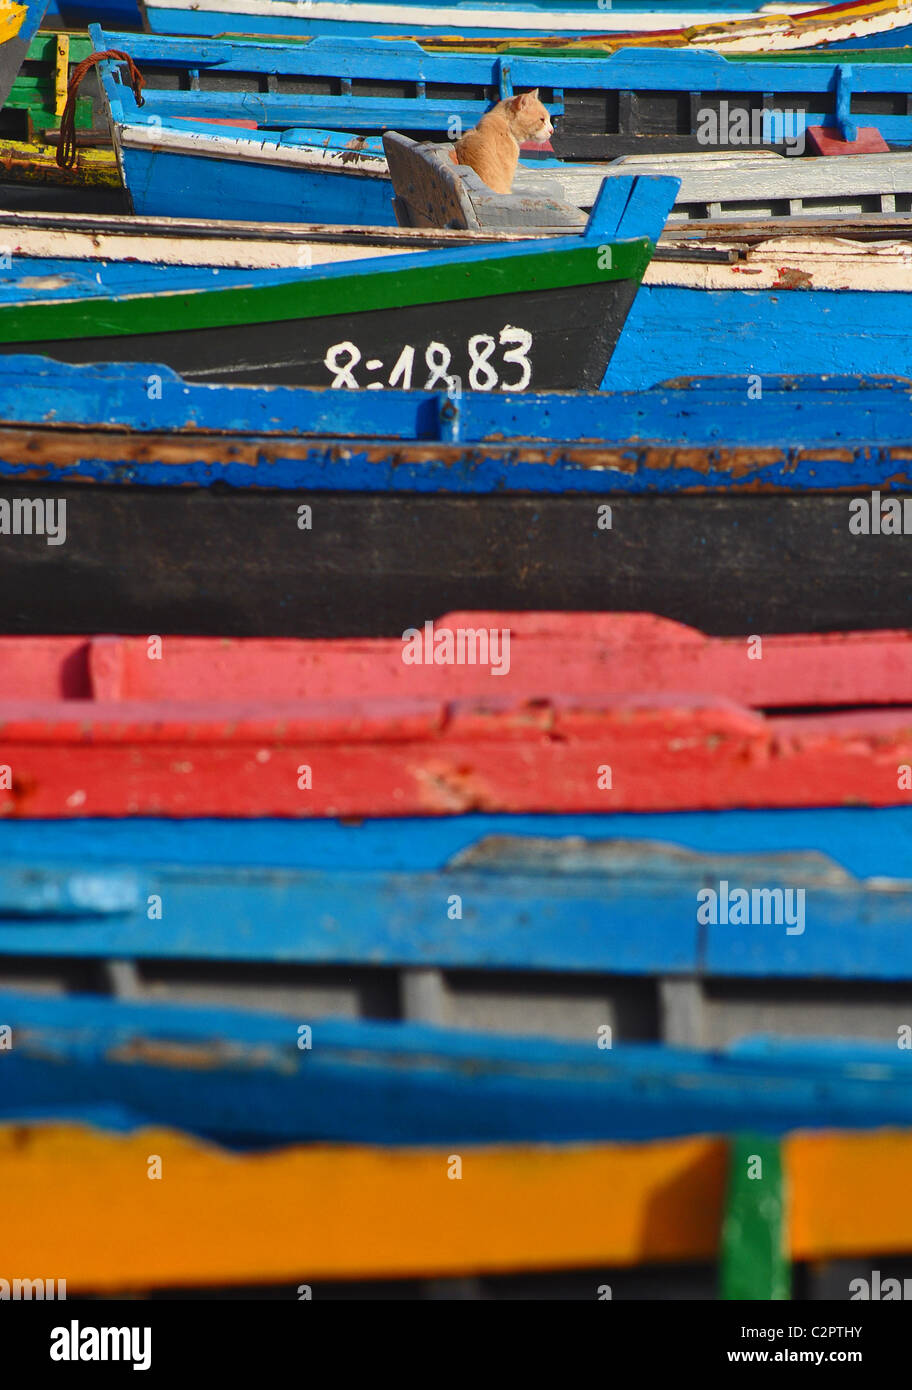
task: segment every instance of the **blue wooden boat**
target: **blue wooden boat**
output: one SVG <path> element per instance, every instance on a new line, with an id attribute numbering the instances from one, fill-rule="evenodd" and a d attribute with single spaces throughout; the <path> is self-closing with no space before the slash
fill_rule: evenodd
<path id="1" fill-rule="evenodd" d="M 7 357 L 0 387 L 0 475 L 6 485 L 25 480 L 50 484 L 88 482 L 109 487 L 178 487 L 466 495 L 637 496 L 651 494 L 823 494 L 896 489 L 898 460 L 912 457 L 909 378 L 762 377 L 762 397 L 749 397 L 740 377 L 686 378 L 640 392 L 518 395 L 494 391 L 366 391 L 355 369 L 356 390 L 214 385 L 180 377 L 166 366 L 150 362 L 78 366 L 18 353 Z"/>
<path id="2" fill-rule="evenodd" d="M 128 51 L 146 79 L 141 108 L 116 61 L 101 63 L 102 78 L 125 180 L 137 212 L 193 216 L 216 206 L 222 216 L 249 216 L 249 190 L 271 216 L 285 216 L 300 192 L 301 167 L 318 168 L 305 131 L 343 131 L 368 138 L 389 129 L 424 138 L 448 138 L 474 125 L 493 101 L 538 86 L 554 120 L 553 153 L 563 158 L 599 160 L 628 154 L 754 148 L 796 152 L 804 146 L 806 126 L 823 125 L 852 142 L 861 123 L 875 125 L 889 146 L 898 150 L 912 145 L 912 115 L 905 114 L 912 70 L 903 63 L 786 62 L 767 64 L 729 59 L 702 51 L 622 50 L 607 58 L 430 54 L 414 43 L 320 39 L 298 45 L 120 34 L 91 26 L 95 49 Z M 319 220 L 357 221 L 358 209 L 332 204 Z M 331 142 L 320 153 L 323 169 L 340 164 L 343 153 Z M 346 180 L 334 178 L 332 193 L 348 198 Z M 256 129 L 218 128 L 224 121 L 247 121 Z M 232 184 L 246 195 L 232 201 Z"/>
<path id="3" fill-rule="evenodd" d="M 302 1033 L 298 1017 L 231 1009 L 201 1009 L 77 996 L 62 999 L 1 992 L 0 1015 L 16 1042 L 5 1054 L 0 1119 L 15 1121 L 86 1119 L 128 1129 L 153 1122 L 179 1128 L 239 1148 L 305 1140 L 419 1144 L 498 1141 L 637 1140 L 743 1129 L 773 1135 L 798 1127 L 812 1129 L 912 1124 L 909 1054 L 892 1043 L 838 1044 L 824 1050 L 787 1044 L 768 1052 L 751 1049 L 717 1054 L 645 1045 L 601 1049 L 593 1045 L 437 1029 L 425 1024 L 316 1019 Z"/>
<path id="4" fill-rule="evenodd" d="M 13 355 L 0 385 L 0 499 L 63 497 L 74 517 L 66 547 L 49 546 L 38 535 L 0 549 L 0 625 L 9 632 L 107 631 L 293 636 L 401 632 L 413 621 L 416 584 L 429 614 L 465 609 L 647 610 L 717 633 L 900 627 L 908 621 L 909 570 L 896 546 L 849 533 L 852 498 L 908 494 L 910 382 L 757 378 L 686 382 L 637 395 L 589 396 L 491 393 L 271 390 L 187 383 L 159 365 L 72 367 Z M 287 543 L 288 503 L 320 517 L 307 534 L 306 557 Z M 654 561 L 657 546 L 681 557 L 675 585 Z M 209 546 L 196 521 L 201 497 L 222 545 Z M 372 583 L 364 586 L 364 545 L 371 555 Z M 448 560 L 428 569 L 428 546 Z"/>
<path id="5" fill-rule="evenodd" d="M 792 371 L 812 354 L 815 367 L 825 372 L 879 374 L 912 370 L 912 304 L 908 275 L 908 229 L 884 242 L 841 237 L 838 221 L 798 236 L 780 237 L 774 224 L 728 230 L 718 225 L 696 244 L 721 251 L 740 246 L 731 264 L 664 263 L 658 271 L 646 277 L 603 382 L 603 389 L 634 390 L 686 372 L 736 372 L 757 382 L 770 372 Z M 687 323 L 686 335 L 678 326 Z"/>
<path id="6" fill-rule="evenodd" d="M 412 387 L 419 372 L 426 386 L 439 381 L 449 390 L 454 378 L 474 389 L 486 384 L 596 389 L 675 195 L 677 179 L 607 179 L 583 235 L 362 260 L 310 269 L 243 270 L 120 262 L 96 270 L 84 261 L 17 257 L 0 292 L 0 350 L 8 355 L 31 347 L 69 361 L 147 360 L 150 354 L 200 379 L 344 386 L 353 383 L 352 371 L 361 361 L 379 385 Z"/>

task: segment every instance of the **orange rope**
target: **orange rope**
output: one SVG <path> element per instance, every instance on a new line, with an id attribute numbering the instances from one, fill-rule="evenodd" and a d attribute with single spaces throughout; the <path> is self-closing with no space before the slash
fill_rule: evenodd
<path id="1" fill-rule="evenodd" d="M 127 64 L 130 82 L 137 106 L 145 104 L 142 96 L 143 78 L 129 55 L 116 49 L 94 53 L 79 63 L 74 70 L 68 86 L 66 104 L 61 119 L 56 161 L 61 168 L 71 168 L 75 165 L 77 154 L 75 123 L 76 99 L 79 86 L 86 73 L 100 61 L 106 59 L 115 59 Z"/>

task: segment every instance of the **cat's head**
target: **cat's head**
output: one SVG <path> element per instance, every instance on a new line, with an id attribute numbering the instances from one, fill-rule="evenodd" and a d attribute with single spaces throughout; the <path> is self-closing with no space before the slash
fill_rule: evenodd
<path id="1" fill-rule="evenodd" d="M 506 104 L 509 116 L 511 131 L 518 143 L 529 141 L 545 144 L 553 133 L 553 127 L 548 111 L 539 99 L 537 89 L 518 95 L 508 100 Z"/>

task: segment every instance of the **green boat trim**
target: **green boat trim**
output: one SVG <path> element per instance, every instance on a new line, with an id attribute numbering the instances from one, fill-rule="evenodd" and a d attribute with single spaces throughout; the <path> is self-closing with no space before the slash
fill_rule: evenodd
<path id="1" fill-rule="evenodd" d="M 514 245 L 482 258 L 475 252 L 427 252 L 403 258 L 389 258 L 331 267 L 297 278 L 216 289 L 209 288 L 103 295 L 0 305 L 0 341 L 6 343 L 120 336 L 298 320 L 509 295 L 531 291 L 574 287 L 614 280 L 630 280 L 639 284 L 655 248 L 652 241 L 645 237 L 611 243 L 610 266 L 602 267 L 606 248 L 584 238 L 562 239 L 561 246 L 546 251 Z"/>
<path id="2" fill-rule="evenodd" d="M 720 1252 L 720 1296 L 726 1300 L 788 1300 L 790 1296 L 790 1266 L 786 1243 L 786 1200 L 781 1142 L 768 1136 L 746 1133 L 735 1136 L 730 1145 L 729 1181 Z"/>

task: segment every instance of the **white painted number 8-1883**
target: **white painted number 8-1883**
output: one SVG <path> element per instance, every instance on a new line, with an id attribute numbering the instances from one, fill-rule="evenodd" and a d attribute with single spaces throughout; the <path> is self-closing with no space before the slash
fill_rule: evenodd
<path id="1" fill-rule="evenodd" d="M 532 334 L 526 330 L 507 325 L 499 333 L 498 342 L 489 334 L 475 334 L 468 340 L 469 370 L 468 383 L 471 390 L 490 391 L 498 388 L 504 391 L 523 391 L 531 382 L 531 366 L 529 355 L 532 344 Z M 354 375 L 354 368 L 362 362 L 362 353 L 354 343 L 347 341 L 332 345 L 325 355 L 324 364 L 333 376 L 331 388 L 356 390 L 361 388 Z M 432 342 L 425 348 L 424 359 L 428 374 L 421 390 L 448 389 L 457 384 L 457 378 L 449 374 L 452 355 L 449 348 L 439 342 Z M 408 390 L 412 388 L 416 349 L 407 344 L 401 350 L 388 379 L 389 386 Z M 519 377 L 512 380 L 501 380 L 492 359 L 499 344 L 502 350 L 503 363 L 519 367 Z M 384 366 L 378 358 L 364 363 L 367 370 L 377 372 Z M 371 381 L 366 389 L 381 389 L 382 381 Z"/>

